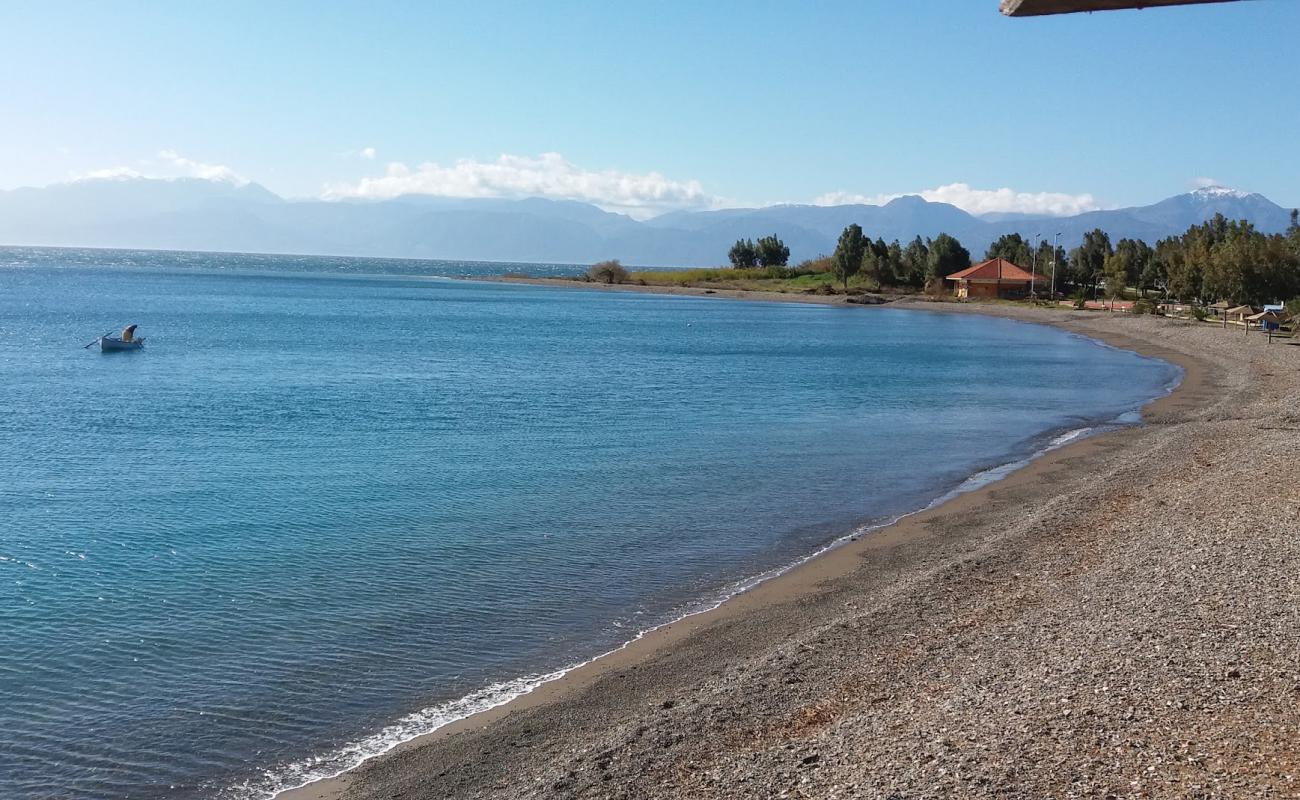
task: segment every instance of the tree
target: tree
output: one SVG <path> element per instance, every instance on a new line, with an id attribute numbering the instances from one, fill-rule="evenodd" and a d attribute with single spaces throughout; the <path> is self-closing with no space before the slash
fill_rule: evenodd
<path id="1" fill-rule="evenodd" d="M 1123 297 L 1129 274 L 1129 254 L 1125 251 L 1117 251 L 1114 253 L 1106 256 L 1103 266 L 1106 294 L 1111 299 Z"/>
<path id="2" fill-rule="evenodd" d="M 985 259 L 1002 258 L 1026 269 L 1030 269 L 1032 262 L 1032 251 L 1029 243 L 1017 232 L 1003 235 L 990 245 L 986 252 Z"/>
<path id="3" fill-rule="evenodd" d="M 1205 265 L 1209 260 L 1210 243 L 1205 234 L 1204 226 L 1194 226 L 1178 239 L 1177 259 L 1168 263 L 1169 287 L 1172 294 L 1185 302 L 1202 302 L 1206 296 L 1203 283 L 1203 276 Z"/>
<path id="4" fill-rule="evenodd" d="M 608 284 L 622 284 L 630 277 L 628 271 L 622 266 L 618 260 L 610 260 L 597 263 L 590 268 L 588 274 L 591 280 Z"/>
<path id="5" fill-rule="evenodd" d="M 882 283 L 895 284 L 905 281 L 902 249 L 897 239 L 888 245 L 881 270 L 882 276 Z"/>
<path id="6" fill-rule="evenodd" d="M 899 277 L 905 284 L 915 287 L 921 287 L 925 284 L 929 254 L 929 249 L 919 235 L 905 247 L 901 255 L 901 266 Z"/>
<path id="7" fill-rule="evenodd" d="M 1228 222 L 1224 219 L 1226 224 L 1222 228 L 1215 226 L 1215 241 L 1209 250 L 1209 256 L 1203 275 L 1203 287 L 1207 295 L 1235 302 L 1246 302 L 1258 298 L 1262 289 L 1257 278 L 1256 269 L 1261 260 L 1261 236 L 1257 236 L 1252 224 L 1244 220 Z"/>
<path id="8" fill-rule="evenodd" d="M 1261 259 L 1258 278 L 1260 283 L 1258 296 L 1261 301 L 1275 300 L 1284 301 L 1293 298 L 1300 299 L 1300 252 L 1293 248 L 1290 236 L 1275 235 L 1266 237 L 1262 244 Z"/>
<path id="9" fill-rule="evenodd" d="M 895 265 L 891 258 L 890 247 L 881 237 L 873 241 L 868 237 L 866 241 L 866 247 L 862 269 L 862 273 L 869 276 L 878 283 L 882 285 L 895 282 Z"/>
<path id="10" fill-rule="evenodd" d="M 928 253 L 927 280 L 942 279 L 947 275 L 972 266 L 969 251 L 961 245 L 957 239 L 945 233 L 941 233 L 929 242 Z"/>
<path id="11" fill-rule="evenodd" d="M 1070 259 L 1073 265 L 1073 282 L 1077 288 L 1089 290 L 1095 289 L 1099 279 L 1104 273 L 1106 258 L 1113 253 L 1109 235 L 1099 228 L 1084 234 L 1082 244 L 1072 252 Z"/>
<path id="12" fill-rule="evenodd" d="M 858 272 L 863 266 L 864 258 L 868 248 L 868 241 L 864 236 L 860 225 L 853 223 L 844 229 L 839 238 L 836 249 L 832 257 L 835 276 L 841 280 L 846 292 L 849 278 Z"/>
<path id="13" fill-rule="evenodd" d="M 733 268 L 749 268 L 756 265 L 758 258 L 757 249 L 753 241 L 748 239 L 738 239 L 727 254 Z"/>
<path id="14" fill-rule="evenodd" d="M 786 266 L 789 260 L 790 250 L 776 234 L 758 239 L 754 250 L 758 264 L 763 267 Z"/>
<path id="15" fill-rule="evenodd" d="M 1290 224 L 1287 230 L 1287 239 L 1293 254 L 1295 258 L 1300 259 L 1300 210 L 1292 209 L 1290 216 Z"/>
<path id="16" fill-rule="evenodd" d="M 1170 267 L 1182 259 L 1181 242 L 1177 237 L 1169 237 L 1158 241 L 1139 279 L 1139 285 L 1145 297 L 1147 289 L 1156 289 L 1167 295 L 1171 290 Z M 1180 264 L 1173 269 L 1182 268 Z"/>
<path id="17" fill-rule="evenodd" d="M 1137 286 L 1153 254 L 1152 248 L 1142 240 L 1136 239 L 1124 238 L 1117 243 L 1115 249 L 1116 254 L 1123 254 L 1127 272 L 1125 279 L 1127 285 Z"/>

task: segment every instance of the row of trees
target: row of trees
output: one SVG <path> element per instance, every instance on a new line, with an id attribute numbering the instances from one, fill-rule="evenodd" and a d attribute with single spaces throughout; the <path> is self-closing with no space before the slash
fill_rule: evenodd
<path id="1" fill-rule="evenodd" d="M 921 288 L 935 279 L 970 266 L 971 262 L 970 253 L 952 236 L 942 233 L 933 239 L 922 239 L 919 235 L 904 247 L 898 240 L 886 244 L 882 237 L 872 241 L 855 222 L 845 228 L 838 240 L 836 249 L 831 259 L 832 271 L 846 289 L 851 277 L 862 273 L 882 285 L 895 285 Z"/>
<path id="2" fill-rule="evenodd" d="M 1145 262 L 1115 255 L 1106 275 L 1123 276 L 1144 290 L 1152 288 L 1186 302 L 1211 302 L 1221 300 L 1254 304 L 1300 297 L 1300 218 L 1293 210 L 1289 229 L 1283 234 L 1263 234 L 1246 220 L 1229 221 L 1220 214 L 1200 225 L 1192 226 L 1184 234 L 1159 240 Z"/>
<path id="3" fill-rule="evenodd" d="M 1149 291 L 1184 302 L 1203 304 L 1218 300 L 1257 304 L 1300 296 L 1300 220 L 1293 210 L 1291 224 L 1285 234 L 1263 234 L 1247 220 L 1230 221 L 1221 214 L 1178 235 L 1158 240 L 1154 247 L 1139 239 L 1122 238 L 1113 245 L 1109 235 L 1099 228 L 1085 233 L 1079 246 L 1067 253 L 1044 241 L 1035 252 L 1017 233 L 1003 236 L 989 248 L 987 257 L 1003 256 L 1026 268 L 1036 264 L 1039 272 L 1047 272 L 1054 263 L 1057 287 L 1094 295 L 1104 286 L 1107 296 L 1119 296 L 1130 286 L 1146 297 Z"/>
<path id="4" fill-rule="evenodd" d="M 733 267 L 738 268 L 767 267 L 783 267 L 788 265 L 790 250 L 776 235 L 759 238 L 757 242 L 747 239 L 739 239 L 729 251 L 728 257 Z"/>
<path id="5" fill-rule="evenodd" d="M 1003 258 L 1052 278 L 1058 291 L 1087 295 L 1099 293 L 1103 287 L 1109 296 L 1120 296 L 1128 286 L 1186 302 L 1203 304 L 1218 300 L 1257 304 L 1300 296 L 1300 215 L 1293 210 L 1289 229 L 1284 234 L 1263 234 L 1247 220 L 1231 221 L 1220 214 L 1180 235 L 1159 240 L 1154 247 L 1139 239 L 1124 238 L 1113 244 L 1108 233 L 1098 228 L 1084 234 L 1079 245 L 1068 251 L 1045 239 L 1035 246 L 1018 233 L 1005 234 L 990 245 L 984 258 Z M 869 238 L 858 224 L 851 224 L 842 231 L 828 266 L 846 289 L 852 276 L 865 275 L 879 284 L 920 288 L 971 265 L 970 253 L 957 239 L 943 232 L 932 239 L 917 237 L 906 244 Z M 774 235 L 756 241 L 739 240 L 729 254 L 734 267 L 786 266 L 790 249 Z"/>

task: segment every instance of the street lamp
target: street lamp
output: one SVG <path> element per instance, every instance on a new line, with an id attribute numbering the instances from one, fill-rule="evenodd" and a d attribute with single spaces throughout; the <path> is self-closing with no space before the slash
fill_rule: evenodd
<path id="1" fill-rule="evenodd" d="M 1041 233 L 1036 233 L 1034 239 L 1034 248 L 1031 252 L 1031 288 L 1030 295 L 1031 301 L 1035 295 L 1036 261 L 1036 257 L 1038 249 L 1038 242 L 1041 237 Z"/>
<path id="2" fill-rule="evenodd" d="M 1052 262 L 1051 289 L 1051 294 L 1053 302 L 1055 303 L 1055 286 L 1057 255 L 1059 251 L 1059 238 L 1062 234 L 1058 231 L 1054 237 L 1054 242 Z"/>

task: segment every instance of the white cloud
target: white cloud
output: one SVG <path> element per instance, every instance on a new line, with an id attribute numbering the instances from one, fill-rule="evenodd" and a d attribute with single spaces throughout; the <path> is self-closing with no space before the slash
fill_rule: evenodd
<path id="1" fill-rule="evenodd" d="M 1009 188 L 991 189 L 977 189 L 959 182 L 917 192 L 897 194 L 881 194 L 873 196 L 841 192 L 833 192 L 821 195 L 812 202 L 816 205 L 839 205 L 859 203 L 879 205 L 909 194 L 919 196 L 930 202 L 948 203 L 977 216 L 997 212 L 1013 212 L 1060 216 L 1069 216 L 1102 208 L 1091 194 L 1072 194 L 1047 192 L 1019 192 Z"/>
<path id="2" fill-rule="evenodd" d="M 376 148 L 372 147 L 366 147 L 359 150 L 359 155 L 362 159 L 369 160 L 375 160 L 377 153 Z"/>
<path id="3" fill-rule="evenodd" d="M 1222 186 L 1221 182 L 1216 179 L 1208 177 L 1197 177 L 1192 180 L 1193 188 L 1199 189 L 1210 188 L 1214 188 Z"/>
<path id="4" fill-rule="evenodd" d="M 71 180 L 118 179 L 135 179 L 144 178 L 170 180 L 181 178 L 195 178 L 228 183 L 238 186 L 247 185 L 250 181 L 225 165 L 210 164 L 194 160 L 181 155 L 174 150 L 166 149 L 158 152 L 154 158 L 141 160 L 138 168 L 119 166 L 88 171 L 74 174 Z"/>
<path id="5" fill-rule="evenodd" d="M 655 172 L 637 174 L 612 170 L 594 171 L 581 168 L 557 153 L 544 153 L 536 157 L 503 154 L 493 162 L 461 160 L 447 166 L 431 162 L 421 163 L 413 169 L 400 162 L 389 163 L 383 176 L 363 178 L 356 183 L 327 185 L 324 192 L 326 198 L 389 198 L 410 194 L 473 198 L 511 198 L 536 196 L 580 201 L 641 217 L 676 209 L 716 207 L 720 199 L 705 192 L 698 180 L 676 181 Z"/>
<path id="6" fill-rule="evenodd" d="M 178 177 L 192 177 L 215 181 L 228 182 L 239 186 L 246 185 L 249 181 L 227 166 L 199 162 L 182 156 L 173 150 L 168 149 L 158 152 L 158 158 L 167 165 L 181 173 Z"/>
<path id="7" fill-rule="evenodd" d="M 108 180 L 117 179 L 132 179 L 146 177 L 137 170 L 124 166 L 119 166 L 80 173 L 74 176 L 74 180 L 89 180 L 104 179 Z"/>

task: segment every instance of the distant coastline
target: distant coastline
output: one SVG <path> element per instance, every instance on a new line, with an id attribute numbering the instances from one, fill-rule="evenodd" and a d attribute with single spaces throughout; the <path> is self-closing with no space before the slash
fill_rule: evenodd
<path id="1" fill-rule="evenodd" d="M 741 209 L 680 211 L 641 221 L 587 203 L 541 198 L 439 198 L 414 195 L 362 204 L 282 198 L 256 183 L 241 185 L 197 178 L 157 179 L 141 178 L 91 178 L 37 188 L 0 190 L 0 242 L 26 246 L 125 248 L 256 253 L 314 253 L 356 257 L 589 264 L 602 258 L 617 257 L 636 265 L 675 267 L 722 263 L 736 236 L 780 235 L 791 248 L 793 263 L 830 254 L 845 223 L 856 222 L 872 237 L 903 241 L 948 232 L 976 254 L 1007 233 L 1062 233 L 1061 243 L 1071 248 L 1088 231 L 1099 226 L 1116 238 L 1142 239 L 1151 244 L 1221 212 L 1230 218 L 1248 218 L 1260 231 L 1280 232 L 1286 229 L 1288 209 L 1261 195 L 1218 188 L 1176 194 L 1148 205 L 1065 216 L 1029 215 L 1007 218 L 977 216 L 950 204 L 908 195 L 879 204 L 791 205 Z M 157 214 L 159 206 L 174 210 L 163 218 Z"/>

